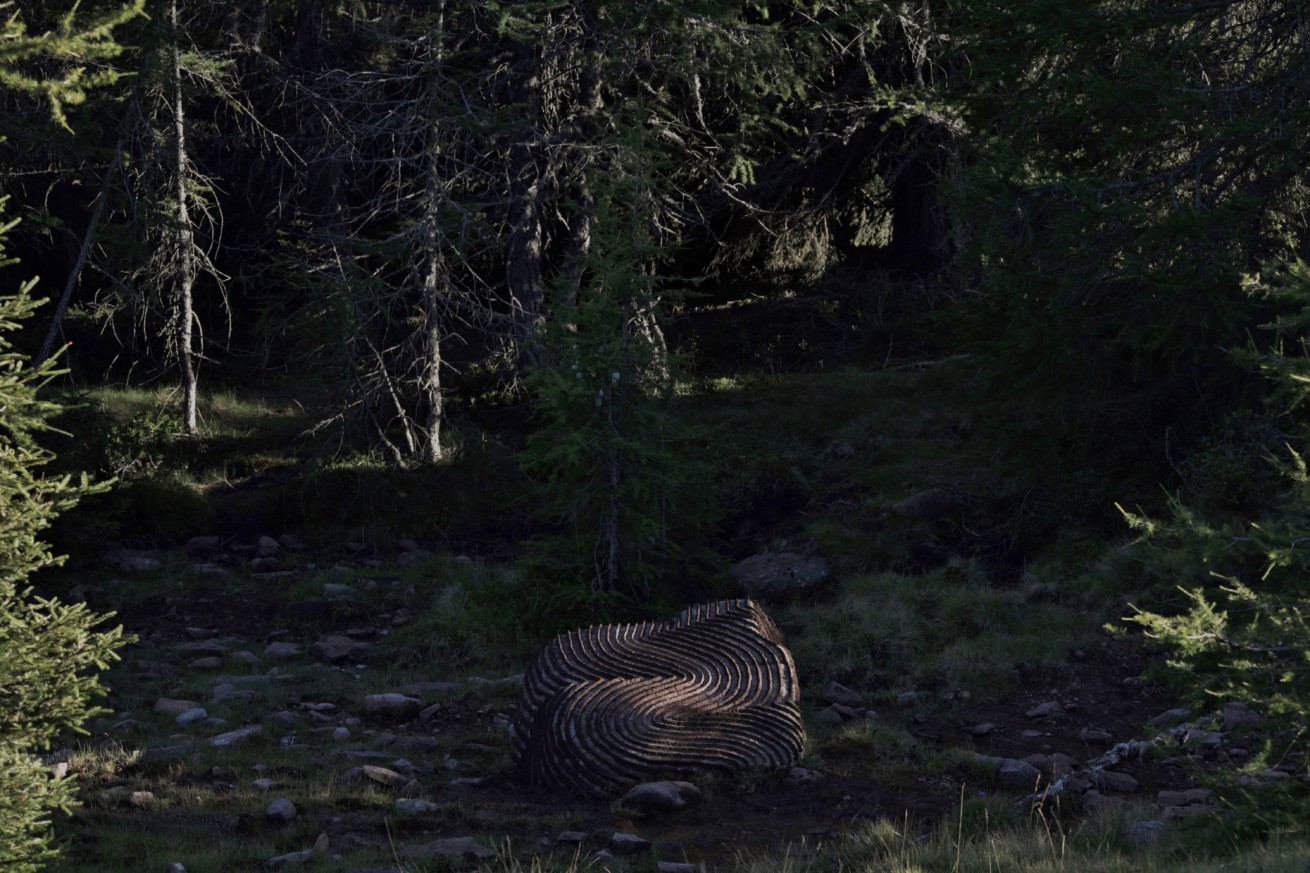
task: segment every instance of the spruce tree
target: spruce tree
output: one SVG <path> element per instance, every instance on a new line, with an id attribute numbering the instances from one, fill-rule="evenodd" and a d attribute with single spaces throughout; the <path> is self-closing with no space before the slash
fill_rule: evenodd
<path id="1" fill-rule="evenodd" d="M 31 573 L 61 562 L 39 537 L 57 514 L 94 488 L 83 478 L 44 475 L 41 468 L 53 458 L 36 440 L 60 406 L 38 395 L 42 386 L 58 373 L 53 359 L 34 366 L 8 339 L 42 302 L 30 296 L 36 280 L 26 281 L 13 293 L 0 294 L 0 654 L 0 841 L 0 869 L 17 873 L 36 870 L 57 854 L 51 842 L 50 813 L 71 808 L 75 785 L 51 772 L 33 753 L 46 748 L 63 729 L 79 729 L 82 722 L 99 711 L 90 699 L 104 692 L 94 671 L 105 668 L 124 639 L 121 628 L 94 630 L 107 616 L 94 614 L 80 604 L 67 604 L 37 595 L 26 582 Z M 35 58 L 105 58 L 118 51 L 109 34 L 113 27 L 140 11 L 140 4 L 115 11 L 86 29 L 76 29 L 71 12 L 56 31 L 30 38 L 16 15 L 3 22 L 4 51 L 0 51 L 0 86 L 44 94 L 56 121 L 64 123 L 62 107 L 86 99 L 86 87 L 107 83 L 108 77 L 88 75 L 84 66 L 71 66 L 55 77 L 29 74 L 23 64 Z M 4 253 L 4 237 L 16 222 L 0 222 L 0 267 L 14 263 Z"/>

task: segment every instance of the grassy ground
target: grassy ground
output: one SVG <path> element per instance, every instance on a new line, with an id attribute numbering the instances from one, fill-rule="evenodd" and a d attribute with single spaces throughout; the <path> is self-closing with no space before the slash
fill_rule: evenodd
<path id="1" fill-rule="evenodd" d="M 115 611 L 142 640 L 108 676 L 111 709 L 89 740 L 70 740 L 69 768 L 84 781 L 84 808 L 57 825 L 69 848 L 59 871 L 159 870 L 179 859 L 192 872 L 258 869 L 276 855 L 327 843 L 313 870 L 382 870 L 403 847 L 438 837 L 470 835 L 501 852 L 490 869 L 600 869 L 601 864 L 537 844 L 563 830 L 594 830 L 625 821 L 607 805 L 537 794 L 507 780 L 508 743 L 495 718 L 513 708 L 514 689 L 477 680 L 520 672 L 548 634 L 549 594 L 523 584 L 512 562 L 532 529 L 530 488 L 512 462 L 515 433 L 474 417 L 463 423 L 464 445 L 450 465 L 400 473 L 367 456 L 327 456 L 298 438 L 316 418 L 290 398 L 209 397 L 200 440 L 177 440 L 164 393 L 101 391 L 68 420 L 64 459 L 120 476 L 116 492 L 67 517 L 57 535 L 78 560 L 42 586 Z M 831 564 L 834 580 L 826 590 L 774 609 L 800 669 L 810 738 L 803 763 L 830 774 L 826 787 L 801 795 L 769 773 L 711 782 L 704 808 L 662 823 L 626 823 L 656 839 L 658 858 L 737 870 L 980 871 L 1303 870 L 1310 848 L 1302 835 L 1199 847 L 1194 829 L 1171 827 L 1158 842 L 1135 833 L 1151 812 L 1131 806 L 1117 814 L 1030 816 L 967 764 L 971 752 L 1020 754 L 1023 707 L 1032 694 L 1094 695 L 1118 728 L 1135 731 L 1169 702 L 1167 692 L 1126 683 L 1144 667 L 1132 646 L 1102 631 L 1121 617 L 1135 584 L 1132 565 L 1114 557 L 1125 534 L 1113 501 L 1150 490 L 1104 471 L 1066 469 L 1055 446 L 1036 451 L 1017 411 L 982 395 L 966 359 L 932 367 L 718 380 L 686 387 L 683 413 L 718 434 L 709 448 L 722 472 L 705 490 L 724 510 L 715 539 L 727 561 L 765 550 L 816 551 Z M 323 665 L 310 656 L 249 664 L 230 653 L 261 650 L 273 638 L 309 643 L 328 628 L 290 621 L 288 609 L 343 583 L 370 606 L 370 622 L 383 628 L 366 669 Z M 150 708 L 159 697 L 209 699 L 216 675 L 187 665 L 187 627 L 209 630 L 228 649 L 219 672 L 248 680 L 255 696 L 206 706 L 234 727 L 282 710 L 296 713 L 297 725 L 221 751 L 204 746 L 200 728 L 180 728 Z M 456 685 L 423 701 L 440 704 L 438 717 L 397 727 L 362 719 L 345 747 L 329 738 L 367 694 L 439 679 Z M 212 533 L 237 546 L 290 532 L 308 545 L 258 568 L 291 573 L 271 581 L 234 562 L 221 577 L 196 570 L 197 557 L 179 546 L 192 536 Z M 398 813 L 393 789 L 339 778 L 351 766 L 346 747 L 413 759 L 435 814 Z M 832 679 L 859 690 L 880 714 L 878 722 L 833 727 L 814 718 L 818 689 Z M 110 546 L 161 546 L 162 569 L 142 575 L 105 574 L 97 553 Z M 959 728 L 985 719 L 1012 724 L 1013 748 L 982 747 Z M 293 799 L 301 813 L 290 826 L 269 825 L 262 811 L 274 795 Z M 402 752 L 377 743 L 394 734 L 435 738 L 437 752 Z M 950 499 L 930 517 L 905 511 L 902 501 L 931 490 Z M 397 567 L 400 538 L 414 539 L 436 556 Z M 336 714 L 322 726 L 304 715 L 308 703 L 331 703 Z M 404 861 L 411 871 L 441 870 L 473 862 Z M 721 576 L 694 582 L 716 596 L 727 584 Z M 654 869 L 655 854 L 622 861 L 636 870 Z M 488 779 L 476 787 L 458 783 L 465 772 Z"/>

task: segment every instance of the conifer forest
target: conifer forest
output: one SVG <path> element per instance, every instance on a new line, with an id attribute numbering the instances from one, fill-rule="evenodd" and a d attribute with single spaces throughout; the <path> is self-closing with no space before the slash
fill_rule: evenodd
<path id="1" fill-rule="evenodd" d="M 438 870 L 1303 871 L 1310 851 L 1310 34 L 1305 0 L 176 0 L 2 0 L 0 59 L 0 869 L 20 871 Z M 533 736 L 566 704 L 543 702 L 551 639 L 575 628 L 626 623 L 608 670 L 568 682 L 650 678 L 638 639 L 673 639 L 720 608 L 744 617 L 731 645 L 765 646 L 787 692 L 787 761 L 650 766 L 661 800 L 630 788 L 640 752 L 616 752 L 604 777 Z M 722 714 L 687 715 L 689 702 L 665 712 L 707 750 Z M 614 795 L 590 796 L 524 775 L 532 767 Z"/>

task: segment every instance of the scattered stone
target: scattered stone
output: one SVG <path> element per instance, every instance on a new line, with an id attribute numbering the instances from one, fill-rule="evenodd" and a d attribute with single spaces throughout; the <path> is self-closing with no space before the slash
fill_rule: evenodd
<path id="1" fill-rule="evenodd" d="M 189 665 L 192 669 L 201 670 L 216 670 L 221 668 L 223 664 L 223 658 L 215 656 L 206 656 L 192 660 Z"/>
<path id="2" fill-rule="evenodd" d="M 264 656 L 269 658 L 284 659 L 296 657 L 300 656 L 303 652 L 302 648 L 298 644 L 282 641 L 277 641 L 269 644 L 264 651 Z"/>
<path id="3" fill-rule="evenodd" d="M 1146 723 L 1150 726 L 1159 728 L 1175 726 L 1187 720 L 1191 715 L 1191 710 L 1184 708 L 1175 708 L 1167 711 L 1151 719 Z"/>
<path id="4" fill-rule="evenodd" d="M 1213 798 L 1213 793 L 1208 789 L 1198 788 L 1172 791 L 1167 789 L 1159 792 L 1157 800 L 1158 804 L 1163 807 L 1176 807 L 1209 805 Z"/>
<path id="5" fill-rule="evenodd" d="M 422 697 L 449 696 L 458 693 L 462 687 L 459 683 L 451 682 L 431 681 L 433 682 L 421 682 L 413 683 L 399 687 L 398 691 L 408 695 Z"/>
<path id="6" fill-rule="evenodd" d="M 809 785 L 821 782 L 826 778 L 824 774 L 818 771 L 802 767 L 793 767 L 785 778 L 784 783 L 793 787 Z"/>
<path id="7" fill-rule="evenodd" d="M 422 708 L 422 701 L 417 698 L 397 693 L 383 693 L 364 696 L 363 702 L 364 711 L 367 715 L 377 718 L 383 718 L 400 721 L 409 719 L 417 715 Z"/>
<path id="8" fill-rule="evenodd" d="M 1082 801 L 1088 811 L 1095 812 L 1118 813 L 1127 808 L 1127 801 L 1123 798 L 1104 795 L 1097 791 L 1091 790 L 1082 795 Z"/>
<path id="9" fill-rule="evenodd" d="M 175 760 L 185 757 L 192 748 L 186 744 L 147 748 L 142 755 L 142 763 L 156 763 Z"/>
<path id="10" fill-rule="evenodd" d="M 359 593 L 357 589 L 349 584 L 328 582 L 323 584 L 322 595 L 330 600 L 337 599 L 351 599 L 357 597 Z"/>
<path id="11" fill-rule="evenodd" d="M 352 734 L 348 728 L 342 726 L 334 729 L 331 735 L 333 741 L 337 743 L 344 743 L 351 739 Z"/>
<path id="12" fill-rule="evenodd" d="M 295 728 L 300 722 L 299 716 L 295 713 L 285 710 L 266 715 L 262 720 L 262 723 L 272 728 L 280 730 L 289 730 Z"/>
<path id="13" fill-rule="evenodd" d="M 230 653 L 228 657 L 232 660 L 252 667 L 260 666 L 261 662 L 260 658 L 254 652 L 247 650 L 241 650 Z"/>
<path id="14" fill-rule="evenodd" d="M 1034 790 L 1045 780 L 1040 770 L 1029 763 L 1015 759 L 1003 759 L 996 773 L 996 778 L 999 783 L 1004 786 L 1027 790 Z"/>
<path id="15" fill-rule="evenodd" d="M 1183 740 L 1184 746 L 1188 748 L 1217 748 L 1223 744 L 1223 734 L 1215 731 L 1195 730 L 1189 730 Z"/>
<path id="16" fill-rule="evenodd" d="M 1029 710 L 1025 713 L 1026 717 L 1032 719 L 1048 717 L 1060 714 L 1062 710 L 1058 702 L 1054 701 L 1047 701 Z"/>
<path id="17" fill-rule="evenodd" d="M 911 496 L 891 506 L 890 511 L 898 515 L 917 521 L 933 522 L 952 514 L 959 508 L 959 501 L 950 493 L 941 489 L 932 489 Z"/>
<path id="18" fill-rule="evenodd" d="M 422 860 L 443 857 L 459 858 L 477 861 L 489 860 L 496 857 L 495 851 L 479 843 L 471 836 L 441 839 L 429 843 L 409 846 L 398 852 L 401 858 L 407 860 Z"/>
<path id="19" fill-rule="evenodd" d="M 277 798 L 268 805 L 265 811 L 265 818 L 271 822 L 284 824 L 292 821 L 297 817 L 298 811 L 293 802 L 285 798 Z"/>
<path id="20" fill-rule="evenodd" d="M 373 781 L 390 788 L 398 788 L 409 782 L 408 778 L 397 772 L 388 768 L 366 764 L 361 768 L 364 776 Z"/>
<path id="21" fill-rule="evenodd" d="M 1114 771 L 1103 770 L 1095 775 L 1094 780 L 1097 787 L 1103 791 L 1125 794 L 1135 793 L 1139 786 L 1138 781 L 1131 775 Z"/>
<path id="22" fill-rule="evenodd" d="M 185 544 L 185 548 L 189 551 L 198 551 L 218 549 L 221 545 L 221 537 L 214 535 L 200 535 L 191 537 Z"/>
<path id="23" fill-rule="evenodd" d="M 189 638 L 193 640 L 207 640 L 212 638 L 216 634 L 213 629 L 194 627 L 188 627 L 184 629 L 184 634 Z"/>
<path id="24" fill-rule="evenodd" d="M 638 784 L 626 793 L 620 800 L 620 807 L 645 813 L 663 813 L 680 811 L 690 806 L 698 804 L 704 798 L 698 787 L 687 781 L 661 781 Z"/>
<path id="25" fill-rule="evenodd" d="M 429 814 L 438 812 L 443 808 L 439 804 L 426 800 L 414 798 L 402 798 L 394 801 L 394 808 L 399 812 L 412 815 Z"/>
<path id="26" fill-rule="evenodd" d="M 252 786 L 262 791 L 269 791 L 279 786 L 272 778 L 262 777 L 254 780 L 253 779 Z"/>
<path id="27" fill-rule="evenodd" d="M 651 842 L 639 836 L 620 832 L 616 832 L 611 838 L 610 845 L 610 850 L 617 856 L 623 857 L 649 851 L 651 847 Z"/>
<path id="28" fill-rule="evenodd" d="M 227 653 L 227 647 L 211 638 L 211 640 L 182 643 L 175 647 L 180 656 L 193 658 L 206 657 L 215 657 L 220 658 Z"/>
<path id="29" fill-rule="evenodd" d="M 822 699 L 832 704 L 837 704 L 853 708 L 860 708 L 864 706 L 864 701 L 861 695 L 849 688 L 835 681 L 830 681 L 819 694 Z"/>
<path id="30" fill-rule="evenodd" d="M 1079 731 L 1078 737 L 1082 742 L 1109 745 L 1113 743 L 1113 737 L 1109 732 L 1102 730 L 1089 728 L 1085 728 Z"/>
<path id="31" fill-rule="evenodd" d="M 906 691 L 897 695 L 896 702 L 899 707 L 908 707 L 913 706 L 921 702 L 924 696 L 921 692 L 915 691 Z"/>
<path id="32" fill-rule="evenodd" d="M 187 873 L 185 866 L 179 862 L 171 862 L 165 869 L 164 873 Z"/>
<path id="33" fill-rule="evenodd" d="M 300 538 L 293 534 L 286 533 L 277 537 L 277 540 L 282 547 L 291 551 L 301 551 L 305 549 L 305 544 Z"/>
<path id="34" fill-rule="evenodd" d="M 1263 716 L 1253 710 L 1245 702 L 1229 702 L 1224 708 L 1222 718 L 1224 731 L 1231 731 L 1259 727 L 1264 721 Z"/>
<path id="35" fill-rule="evenodd" d="M 579 845 L 587 841 L 589 837 L 588 833 L 577 831 L 564 831 L 558 835 L 555 842 L 558 844 L 569 845 Z"/>
<path id="36" fill-rule="evenodd" d="M 204 708 L 198 707 L 194 707 L 185 710 L 177 715 L 174 720 L 177 725 L 184 726 L 208 718 L 208 713 Z"/>
<path id="37" fill-rule="evenodd" d="M 403 551 L 410 552 L 419 550 L 420 546 L 417 542 L 410 538 L 402 537 L 396 543 L 397 547 Z"/>
<path id="38" fill-rule="evenodd" d="M 396 566 L 403 567 L 408 567 L 416 565 L 432 559 L 434 556 L 432 552 L 421 549 L 405 551 L 398 555 L 395 560 Z"/>
<path id="39" fill-rule="evenodd" d="M 281 544 L 270 536 L 259 536 L 256 547 L 257 554 L 261 557 L 269 557 L 274 555 L 281 550 Z"/>
<path id="40" fill-rule="evenodd" d="M 138 721 L 134 719 L 128 718 L 119 721 L 115 723 L 108 729 L 107 733 L 112 736 L 128 736 L 144 734 L 146 730 L 144 726 Z"/>
<path id="41" fill-rule="evenodd" d="M 989 736 L 995 732 L 996 727 L 993 723 L 985 722 L 973 726 L 967 729 L 970 734 L 975 737 L 984 737 Z"/>
<path id="42" fill-rule="evenodd" d="M 263 729 L 258 725 L 251 725 L 215 736 L 208 740 L 209 745 L 216 747 L 226 747 L 261 733 Z"/>
<path id="43" fill-rule="evenodd" d="M 356 662 L 366 660 L 371 648 L 370 644 L 352 639 L 344 635 L 332 634 L 314 643 L 311 647 L 311 651 L 317 658 L 332 663 L 344 661 Z"/>
<path id="44" fill-rule="evenodd" d="M 271 870 L 285 867 L 302 865 L 307 863 L 315 858 L 315 852 L 312 850 L 304 850 L 288 853 L 272 858 L 265 862 L 265 868 Z"/>
<path id="45" fill-rule="evenodd" d="M 170 715 L 175 717 L 189 710 L 195 709 L 199 707 L 199 703 L 195 701 L 181 699 L 161 698 L 154 703 L 153 710 L 157 714 Z"/>
<path id="46" fill-rule="evenodd" d="M 657 866 L 659 873 L 698 873 L 701 868 L 697 865 L 689 863 L 665 861 L 658 861 Z"/>
<path id="47" fill-rule="evenodd" d="M 151 553 L 127 549 L 109 551 L 102 556 L 102 560 L 107 564 L 125 572 L 134 573 L 142 573 L 155 571 L 162 568 L 162 562 Z"/>
<path id="48" fill-rule="evenodd" d="M 748 596 L 763 602 L 769 602 L 783 599 L 790 595 L 812 589 L 820 585 L 829 578 L 829 570 L 825 561 L 819 557 L 786 552 L 766 552 L 748 558 L 738 563 L 731 572 L 738 584 Z"/>
<path id="49" fill-rule="evenodd" d="M 815 715 L 816 720 L 829 724 L 840 725 L 845 720 L 841 713 L 837 711 L 835 707 L 827 707 L 816 712 Z"/>

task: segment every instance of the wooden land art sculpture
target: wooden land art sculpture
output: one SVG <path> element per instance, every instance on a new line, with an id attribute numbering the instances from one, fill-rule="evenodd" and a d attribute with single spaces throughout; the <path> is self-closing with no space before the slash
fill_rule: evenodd
<path id="1" fill-rule="evenodd" d="M 777 626 L 756 602 L 742 599 L 692 606 L 670 621 L 592 627 L 562 634 L 549 644 L 527 672 L 513 725 L 513 753 L 520 775 L 536 785 L 573 790 L 600 797 L 662 775 L 708 769 L 726 771 L 794 767 L 802 749 L 804 735 L 795 665 Z"/>

